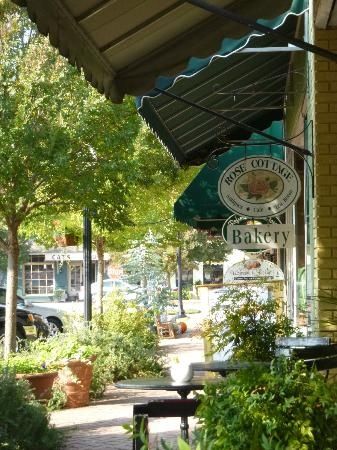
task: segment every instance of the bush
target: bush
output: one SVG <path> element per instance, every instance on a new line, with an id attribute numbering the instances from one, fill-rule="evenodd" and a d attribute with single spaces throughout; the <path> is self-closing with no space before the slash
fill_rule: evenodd
<path id="1" fill-rule="evenodd" d="M 333 384 L 327 384 L 319 373 L 307 371 L 302 362 L 295 362 L 283 359 L 273 361 L 270 368 L 252 367 L 246 370 L 233 374 L 219 384 L 209 384 L 205 389 L 204 395 L 200 395 L 201 403 L 198 412 L 201 424 L 201 441 L 211 444 L 212 450 L 331 450 L 337 448 L 337 436 L 335 431 L 337 424 L 337 386 Z"/>
<path id="2" fill-rule="evenodd" d="M 267 298 L 263 295 L 261 289 L 254 289 L 240 286 L 232 288 L 228 288 L 227 292 L 218 299 L 211 311 L 211 317 L 207 324 L 205 331 L 205 335 L 209 338 L 215 347 L 214 351 L 220 351 L 232 344 L 233 359 L 270 361 L 275 357 L 276 345 L 276 338 L 290 335 L 296 331 L 291 324 L 291 321 L 282 312 L 282 302 L 277 299 Z"/>
<path id="3" fill-rule="evenodd" d="M 159 350 L 157 335 L 151 330 L 152 319 L 146 314 L 146 310 L 128 302 L 127 304 L 121 300 L 116 298 L 105 303 L 104 314 L 94 317 L 92 330 L 88 338 L 99 347 L 100 351 L 94 365 L 94 375 L 91 387 L 92 397 L 98 397 L 102 395 L 107 384 L 117 380 L 141 376 L 159 375 L 162 371 L 163 364 Z"/>
<path id="4" fill-rule="evenodd" d="M 49 419 L 45 408 L 33 399 L 33 395 L 29 389 L 28 383 L 24 381 L 16 381 L 14 375 L 4 372 L 0 376 L 0 449 L 13 450 L 55 450 L 61 448 L 62 438 L 61 432 L 49 426 Z"/>

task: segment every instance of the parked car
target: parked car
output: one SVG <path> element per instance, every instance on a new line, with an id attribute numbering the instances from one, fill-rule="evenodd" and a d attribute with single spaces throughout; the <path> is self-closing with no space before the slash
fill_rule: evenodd
<path id="1" fill-rule="evenodd" d="M 48 337 L 49 333 L 49 329 L 47 321 L 40 315 L 27 310 L 20 308 L 16 308 L 16 336 L 18 341 L 28 339 L 35 339 L 41 337 Z M 0 348 L 3 341 L 5 332 L 5 305 L 0 303 Z"/>
<path id="2" fill-rule="evenodd" d="M 42 317 L 44 324 L 46 324 L 49 329 L 49 334 L 53 336 L 56 332 L 63 331 L 63 323 L 64 311 L 60 310 L 60 309 L 56 303 L 51 307 L 48 306 L 52 304 L 49 302 L 45 307 L 45 304 L 34 304 L 26 303 L 23 297 L 17 294 L 17 305 L 19 306 L 20 310 L 26 313 L 31 313 L 38 317 Z M 6 291 L 6 287 L 0 287 L 0 306 L 5 305 Z M 0 329 L 0 336 L 1 334 L 1 327 Z"/>
<path id="3" fill-rule="evenodd" d="M 135 300 L 140 289 L 139 285 L 133 285 L 126 282 L 120 279 L 116 280 L 110 279 L 103 279 L 103 297 L 108 294 L 114 291 L 121 291 L 124 295 L 127 300 Z M 91 284 L 91 291 L 93 300 L 97 300 L 98 287 L 98 283 L 96 282 Z"/>

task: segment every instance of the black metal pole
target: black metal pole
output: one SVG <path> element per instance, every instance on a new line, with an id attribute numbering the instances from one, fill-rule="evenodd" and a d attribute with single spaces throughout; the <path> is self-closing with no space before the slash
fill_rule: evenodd
<path id="1" fill-rule="evenodd" d="M 186 317 L 186 314 L 183 307 L 182 292 L 182 261 L 181 248 L 180 245 L 177 249 L 177 273 L 178 289 L 178 293 L 179 313 L 179 317 Z"/>
<path id="2" fill-rule="evenodd" d="M 214 116 L 222 119 L 231 123 L 252 133 L 258 134 L 277 144 L 284 146 L 293 150 L 293 151 L 301 156 L 305 155 L 312 156 L 312 153 L 308 150 L 297 146 L 289 142 L 271 135 L 267 133 L 249 125 L 236 120 L 231 117 L 218 112 L 204 106 L 198 103 L 196 103 L 165 90 L 158 88 L 154 88 L 154 90 L 166 96 L 186 104 Z"/>
<path id="3" fill-rule="evenodd" d="M 290 43 L 304 50 L 318 55 L 332 61 L 337 62 L 337 54 L 328 50 L 306 42 L 300 39 L 291 36 L 285 35 L 281 32 L 275 29 L 273 29 L 246 17 L 244 17 L 231 11 L 224 9 L 216 5 L 207 2 L 203 0 L 185 0 L 186 2 L 212 13 L 216 15 L 221 16 L 224 18 L 246 26 L 253 30 L 259 31 L 264 34 L 274 36 L 288 43 Z"/>
<path id="4" fill-rule="evenodd" d="M 84 271 L 83 281 L 84 287 L 84 317 L 86 322 L 89 323 L 92 319 L 92 307 L 91 284 L 91 269 L 92 253 L 91 249 L 92 245 L 91 234 L 91 220 L 89 216 L 88 208 L 85 208 L 83 212 L 83 249 Z"/>

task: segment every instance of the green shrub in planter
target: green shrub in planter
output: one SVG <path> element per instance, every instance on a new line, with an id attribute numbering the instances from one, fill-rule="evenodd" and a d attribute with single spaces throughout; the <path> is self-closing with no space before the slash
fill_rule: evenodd
<path id="1" fill-rule="evenodd" d="M 204 335 L 211 340 L 214 351 L 221 351 L 232 344 L 233 359 L 269 361 L 275 357 L 276 343 L 276 338 L 291 335 L 296 331 L 290 321 L 282 311 L 282 301 L 262 295 L 262 286 L 254 289 L 248 286 L 228 288 L 226 293 L 217 300 L 211 311 L 211 315 L 204 330 Z"/>
<path id="2" fill-rule="evenodd" d="M 233 374 L 218 384 L 211 384 L 206 387 L 204 394 L 200 395 L 201 405 L 198 410 L 201 426 L 201 440 L 211 445 L 212 450 L 332 450 L 337 448 L 337 386 L 333 384 L 326 384 L 320 373 L 307 371 L 302 362 L 296 362 L 282 358 L 272 362 L 271 368 L 252 367 L 246 370 Z"/>
<path id="3" fill-rule="evenodd" d="M 16 381 L 13 375 L 7 372 L 3 372 L 0 376 L 0 449 L 13 450 L 56 450 L 61 448 L 62 440 L 62 433 L 49 425 L 49 419 L 45 407 L 34 400 L 27 382 L 23 381 Z"/>

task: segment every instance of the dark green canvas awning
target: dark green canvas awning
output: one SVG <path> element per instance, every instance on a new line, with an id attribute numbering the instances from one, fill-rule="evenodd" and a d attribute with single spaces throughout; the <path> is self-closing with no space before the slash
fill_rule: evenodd
<path id="1" fill-rule="evenodd" d="M 211 57 L 204 59 L 192 58 L 186 70 L 176 77 L 172 78 L 161 77 L 157 81 L 156 86 L 187 100 L 224 114 L 236 120 L 262 130 L 268 127 L 272 121 L 282 119 L 287 86 L 291 83 L 289 68 L 292 48 L 286 48 L 284 43 L 271 36 L 262 36 L 257 33 L 252 33 L 237 40 L 225 39 L 219 52 Z M 137 99 L 138 110 L 147 123 L 180 164 L 198 165 L 206 161 L 213 152 L 220 153 L 230 146 L 233 140 L 241 141 L 248 138 L 251 133 L 236 125 L 186 104 L 177 99 L 172 99 L 153 90 L 147 94 Z M 298 18 L 306 9 L 306 0 L 293 0 L 290 10 L 273 20 L 261 20 L 260 22 L 272 28 L 281 30 L 283 34 L 294 35 L 298 22 Z"/>
<path id="2" fill-rule="evenodd" d="M 237 146 L 233 147 L 227 152 L 221 155 L 217 159 L 217 167 L 211 168 L 206 164 L 175 203 L 174 208 L 174 215 L 177 220 L 198 229 L 213 229 L 219 232 L 225 220 L 233 214 L 222 204 L 218 195 L 218 180 L 224 169 L 237 160 L 241 158 L 258 155 L 269 155 L 280 159 L 284 159 L 284 151 L 282 146 L 270 145 L 259 136 L 253 133 L 249 143 L 245 146 Z M 275 122 L 265 131 L 274 136 L 282 138 L 283 133 L 283 126 L 282 122 Z"/>

